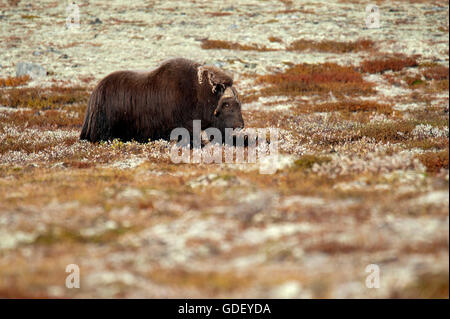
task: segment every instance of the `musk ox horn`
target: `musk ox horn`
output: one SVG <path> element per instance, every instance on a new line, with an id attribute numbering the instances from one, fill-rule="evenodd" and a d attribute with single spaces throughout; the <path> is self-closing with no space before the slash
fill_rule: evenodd
<path id="1" fill-rule="evenodd" d="M 232 87 L 227 87 L 222 96 L 224 98 L 232 97 L 236 97 L 235 93 L 234 92 Z"/>
<path id="2" fill-rule="evenodd" d="M 212 93 L 216 93 L 221 87 L 223 89 L 233 84 L 232 75 L 214 66 L 204 65 L 198 67 L 197 75 L 199 84 L 202 84 L 206 78 L 208 82 L 211 87 Z"/>

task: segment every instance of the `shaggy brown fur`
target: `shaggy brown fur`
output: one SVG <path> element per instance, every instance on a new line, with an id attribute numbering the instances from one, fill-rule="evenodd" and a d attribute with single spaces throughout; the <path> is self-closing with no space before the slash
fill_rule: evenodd
<path id="1" fill-rule="evenodd" d="M 240 106 L 236 90 L 232 88 L 233 95 L 223 93 L 230 92 L 233 82 L 231 76 L 216 67 L 203 65 L 186 59 L 178 58 L 166 61 L 159 67 L 151 71 L 118 71 L 107 76 L 99 82 L 90 97 L 80 138 L 94 142 L 119 138 L 125 141 L 134 140 L 141 142 L 158 139 L 169 139 L 171 130 L 178 127 L 184 127 L 192 134 L 193 120 L 202 120 L 202 130 L 211 127 L 216 127 L 223 131 L 225 127 L 235 128 L 244 126 Z M 230 104 L 234 107 L 223 107 Z"/>

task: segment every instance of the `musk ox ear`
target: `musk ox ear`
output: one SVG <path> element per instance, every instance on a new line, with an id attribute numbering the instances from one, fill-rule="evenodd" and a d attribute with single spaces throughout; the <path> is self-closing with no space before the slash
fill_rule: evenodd
<path id="1" fill-rule="evenodd" d="M 197 73 L 198 79 L 199 84 L 203 84 L 206 80 L 211 89 L 212 93 L 217 94 L 222 94 L 226 88 L 232 86 L 233 82 L 232 76 L 226 72 L 214 66 L 200 66 Z"/>
<path id="2" fill-rule="evenodd" d="M 219 116 L 222 110 L 223 106 L 224 100 L 228 98 L 233 98 L 237 99 L 237 94 L 236 90 L 232 87 L 227 87 L 224 92 L 219 101 L 218 104 L 217 108 L 214 111 L 214 116 Z"/>

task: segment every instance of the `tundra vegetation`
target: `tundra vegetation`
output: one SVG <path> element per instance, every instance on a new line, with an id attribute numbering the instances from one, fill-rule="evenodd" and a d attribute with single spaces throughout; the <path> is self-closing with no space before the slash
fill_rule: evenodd
<path id="1" fill-rule="evenodd" d="M 126 5 L 121 1 L 98 1 L 80 6 L 81 28 L 74 32 L 65 30 L 64 3 L 48 0 L 37 3 L 17 0 L 0 2 L 0 74 L 0 297 L 277 297 L 281 298 L 334 297 L 448 298 L 449 286 L 449 135 L 448 1 L 377 1 L 382 15 L 382 29 L 366 29 L 364 21 L 365 1 L 339 0 L 322 3 L 272 0 L 204 1 L 136 1 Z M 90 93 L 99 80 L 116 70 L 153 68 L 169 57 L 183 56 L 217 66 L 233 73 L 246 127 L 279 128 L 279 160 L 276 174 L 260 175 L 257 165 L 172 164 L 169 157 L 171 142 L 159 140 L 146 143 L 114 141 L 95 143 L 78 140 Z M 47 68 L 46 78 L 15 77 L 16 63 L 29 60 Z M 365 266 L 376 263 L 381 269 L 380 289 L 367 289 Z M 66 289 L 67 264 L 78 264 L 81 272 L 81 289 Z"/>

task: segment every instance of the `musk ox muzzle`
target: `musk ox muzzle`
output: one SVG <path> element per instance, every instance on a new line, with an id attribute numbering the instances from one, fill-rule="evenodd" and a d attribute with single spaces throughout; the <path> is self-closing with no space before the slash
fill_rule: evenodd
<path id="1" fill-rule="evenodd" d="M 231 76 L 217 67 L 204 65 L 187 59 L 179 58 L 166 61 L 157 68 L 150 71 L 120 71 L 112 73 L 100 81 L 93 91 L 90 97 L 80 138 L 93 142 L 110 140 L 118 138 L 124 141 L 134 140 L 140 142 L 159 139 L 170 140 L 170 133 L 173 129 L 181 127 L 185 128 L 192 134 L 193 120 L 201 120 L 202 128 L 215 127 L 222 131 L 226 128 L 243 128 L 244 124 L 241 111 L 241 104 Z"/>

